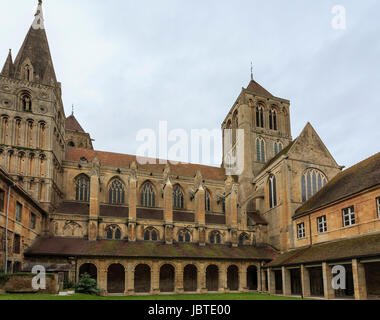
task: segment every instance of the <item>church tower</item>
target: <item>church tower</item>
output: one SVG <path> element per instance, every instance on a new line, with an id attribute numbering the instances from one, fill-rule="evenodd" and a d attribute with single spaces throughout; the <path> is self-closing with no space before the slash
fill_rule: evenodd
<path id="1" fill-rule="evenodd" d="M 251 73 L 251 79 L 247 87 L 242 89 L 238 97 L 227 116 L 222 124 L 224 141 L 228 136 L 227 132 L 231 132 L 230 143 L 224 142 L 224 164 L 226 168 L 226 156 L 231 152 L 225 148 L 230 144 L 232 147 L 232 153 L 238 153 L 237 158 L 242 158 L 238 161 L 242 171 L 234 178 L 240 183 L 239 196 L 240 200 L 245 199 L 246 196 L 254 191 L 252 183 L 253 180 L 271 159 L 272 159 L 289 145 L 292 141 L 290 119 L 290 101 L 288 100 L 276 97 L 256 82 Z M 241 140 L 240 147 L 240 152 L 236 150 L 236 146 Z"/>
<path id="2" fill-rule="evenodd" d="M 37 11 L 34 20 L 18 53 L 14 62 L 10 51 L 0 75 L 0 166 L 6 169 L 16 181 L 36 199 L 42 203 L 45 209 L 50 211 L 59 201 L 62 197 L 62 178 L 63 174 L 62 163 L 65 153 L 65 118 L 61 94 L 61 84 L 57 81 L 45 30 L 42 8 L 42 0 L 39 0 Z"/>

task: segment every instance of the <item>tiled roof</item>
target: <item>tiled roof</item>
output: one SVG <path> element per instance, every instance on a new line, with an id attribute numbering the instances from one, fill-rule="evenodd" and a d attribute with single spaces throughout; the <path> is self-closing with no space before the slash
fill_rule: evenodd
<path id="1" fill-rule="evenodd" d="M 320 244 L 309 247 L 286 252 L 282 254 L 276 259 L 268 264 L 267 266 L 273 267 L 302 264 L 307 263 L 313 263 L 326 261 L 336 261 L 344 259 L 378 256 L 380 255 L 380 234 L 374 234 L 376 235 L 363 236 L 355 238 Z"/>
<path id="2" fill-rule="evenodd" d="M 252 79 L 247 87 L 247 90 L 258 95 L 266 97 L 273 97 L 273 95 L 268 91 L 260 85 L 260 84 L 253 80 Z"/>
<path id="3" fill-rule="evenodd" d="M 278 255 L 272 248 L 267 247 L 240 246 L 235 248 L 225 245 L 208 245 L 203 247 L 196 244 L 177 244 L 169 245 L 159 242 L 138 242 L 134 243 L 125 241 L 105 240 L 94 241 L 92 242 L 85 239 L 53 238 L 40 238 L 25 252 L 25 256 L 48 256 L 67 257 L 71 256 L 86 257 L 120 257 L 143 258 L 180 258 L 219 259 L 227 259 L 250 260 L 258 259 L 263 260 L 271 260 Z"/>
<path id="4" fill-rule="evenodd" d="M 81 158 L 86 158 L 90 164 L 94 158 L 97 157 L 103 166 L 109 166 L 119 168 L 128 168 L 133 161 L 136 161 L 139 168 L 162 173 L 165 168 L 165 164 L 159 164 L 159 159 L 153 159 L 154 164 L 145 164 L 139 165 L 136 159 L 136 156 L 132 155 L 114 153 L 99 151 L 75 148 L 68 148 L 66 155 L 66 160 L 69 161 L 80 162 Z M 224 168 L 193 164 L 183 164 L 183 163 L 175 165 L 168 162 L 170 166 L 172 175 L 194 177 L 199 169 L 204 179 L 224 181 L 226 177 Z"/>
<path id="5" fill-rule="evenodd" d="M 81 126 L 73 114 L 68 117 L 67 117 L 65 122 L 65 126 L 67 130 L 76 131 L 83 133 L 85 133 L 84 129 Z"/>
<path id="6" fill-rule="evenodd" d="M 378 153 L 373 156 L 340 173 L 335 177 L 323 188 L 299 208 L 296 211 L 295 218 L 324 206 L 360 192 L 375 186 L 380 185 L 380 153 Z"/>

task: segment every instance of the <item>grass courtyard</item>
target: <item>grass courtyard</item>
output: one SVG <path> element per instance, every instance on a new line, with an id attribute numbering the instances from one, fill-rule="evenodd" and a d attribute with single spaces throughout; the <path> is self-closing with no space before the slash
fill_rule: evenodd
<path id="1" fill-rule="evenodd" d="M 228 301 L 235 300 L 300 300 L 299 298 L 269 295 L 254 293 L 232 293 L 228 294 L 200 294 L 178 295 L 141 296 L 113 296 L 103 297 L 80 294 L 75 294 L 71 296 L 63 296 L 43 294 L 8 294 L 0 295 L 0 300 L 149 300 L 153 301 L 194 300 L 194 301 L 201 300 L 224 300 Z"/>

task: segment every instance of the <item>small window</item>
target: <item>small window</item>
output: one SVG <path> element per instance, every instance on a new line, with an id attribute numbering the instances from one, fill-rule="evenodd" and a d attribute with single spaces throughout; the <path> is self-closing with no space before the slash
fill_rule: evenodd
<path id="1" fill-rule="evenodd" d="M 298 239 L 304 239 L 306 236 L 305 227 L 305 223 L 301 223 L 297 225 L 297 231 Z"/>
<path id="2" fill-rule="evenodd" d="M 213 232 L 212 234 L 211 232 L 210 239 L 210 243 L 213 244 L 221 244 L 221 236 L 219 232 Z"/>
<path id="3" fill-rule="evenodd" d="M 147 241 L 158 241 L 158 234 L 156 230 L 154 229 L 148 228 L 150 229 L 147 229 L 144 233 L 144 240 Z"/>
<path id="4" fill-rule="evenodd" d="M 346 227 L 350 226 L 355 225 L 356 222 L 354 210 L 354 208 L 353 206 L 345 209 L 343 209 L 343 226 Z"/>
<path id="5" fill-rule="evenodd" d="M 211 212 L 211 199 L 210 194 L 207 189 L 206 191 L 205 189 L 205 211 L 207 212 Z"/>
<path id="6" fill-rule="evenodd" d="M 4 211 L 3 212 L 5 211 L 4 207 L 5 203 L 5 193 L 4 191 L 0 189 L 0 211 Z"/>
<path id="7" fill-rule="evenodd" d="M 14 254 L 20 254 L 21 244 L 21 239 L 20 235 L 16 234 L 14 236 L 14 245 L 13 250 L 14 248 Z"/>
<path id="8" fill-rule="evenodd" d="M 16 217 L 15 217 L 17 222 L 21 222 L 22 218 L 22 206 L 21 204 L 17 202 L 16 205 Z"/>
<path id="9" fill-rule="evenodd" d="M 33 213 L 31 213 L 30 224 L 30 229 L 34 230 L 36 227 L 36 215 Z"/>
<path id="10" fill-rule="evenodd" d="M 379 219 L 380 217 L 380 198 L 379 196 L 376 200 L 377 208 L 377 212 Z"/>
<path id="11" fill-rule="evenodd" d="M 327 220 L 326 216 L 321 216 L 323 217 L 318 217 L 317 219 L 318 231 L 319 233 L 323 233 L 327 232 Z"/>
<path id="12" fill-rule="evenodd" d="M 271 175 L 269 179 L 269 205 L 270 209 L 275 208 L 277 205 L 277 200 L 276 183 L 276 179 L 274 175 Z"/>
<path id="13" fill-rule="evenodd" d="M 190 243 L 191 241 L 191 239 L 190 232 L 186 230 L 184 230 L 180 232 L 178 238 L 178 242 L 184 243 L 182 242 Z"/>

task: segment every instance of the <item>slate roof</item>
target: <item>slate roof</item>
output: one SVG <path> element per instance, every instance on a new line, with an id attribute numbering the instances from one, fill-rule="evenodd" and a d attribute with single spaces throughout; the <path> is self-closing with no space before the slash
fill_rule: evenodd
<path id="1" fill-rule="evenodd" d="M 265 266 L 271 267 L 286 266 L 310 263 L 325 262 L 364 257 L 372 257 L 380 255 L 380 234 L 373 234 L 375 235 L 363 236 L 345 240 L 341 240 L 322 244 L 318 244 L 308 247 L 286 252 L 282 254 L 277 258 Z"/>
<path id="2" fill-rule="evenodd" d="M 161 173 L 165 170 L 165 164 L 159 164 L 159 159 L 153 159 L 154 164 L 147 164 L 139 165 L 135 155 L 122 154 L 84 149 L 74 148 L 68 148 L 65 160 L 69 161 L 80 162 L 84 156 L 90 164 L 96 156 L 98 158 L 102 166 L 109 166 L 119 168 L 128 168 L 135 160 L 139 168 Z M 190 177 L 194 177 L 199 169 L 204 179 L 224 181 L 226 177 L 224 168 L 193 164 L 186 164 L 182 163 L 177 165 L 173 165 L 169 163 L 171 170 L 171 175 L 185 176 Z"/>
<path id="3" fill-rule="evenodd" d="M 77 131 L 83 133 L 85 133 L 84 129 L 82 127 L 77 120 L 73 114 L 66 118 L 65 124 L 66 130 Z"/>
<path id="4" fill-rule="evenodd" d="M 260 84 L 253 80 L 251 80 L 246 90 L 247 90 L 255 94 L 266 97 L 274 97 L 271 93 L 261 86 Z"/>
<path id="5" fill-rule="evenodd" d="M 153 258 L 185 258 L 212 259 L 261 260 L 271 260 L 278 255 L 275 250 L 268 246 L 264 247 L 242 246 L 235 248 L 225 245 L 207 245 L 203 247 L 196 244 L 175 244 L 169 245 L 159 242 L 136 242 L 134 243 L 125 241 L 107 240 L 89 241 L 85 239 L 63 238 L 40 238 L 25 252 L 25 256 L 46 256 L 67 257 L 71 256 L 84 257 L 108 257 Z"/>
<path id="6" fill-rule="evenodd" d="M 298 217 L 316 210 L 322 207 L 343 199 L 375 186 L 380 185 L 380 153 L 378 153 L 373 156 L 340 173 L 336 176 L 323 188 L 299 208 L 296 211 L 294 218 Z"/>

